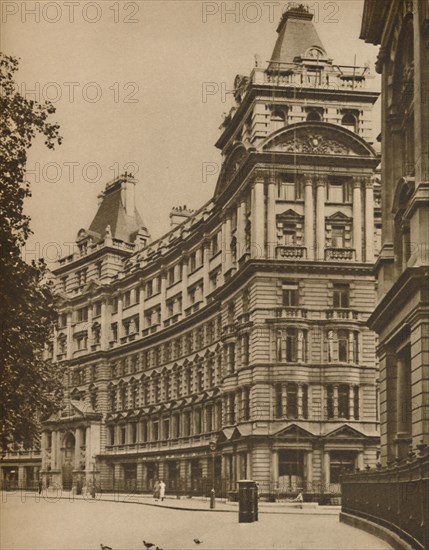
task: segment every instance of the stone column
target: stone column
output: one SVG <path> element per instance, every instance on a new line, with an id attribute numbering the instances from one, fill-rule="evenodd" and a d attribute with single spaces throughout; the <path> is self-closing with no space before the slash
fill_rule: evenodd
<path id="1" fill-rule="evenodd" d="M 109 332 L 108 322 L 107 309 L 106 301 L 107 300 L 103 299 L 101 305 L 101 325 L 100 340 L 100 344 L 101 350 L 107 350 L 108 346 Z"/>
<path id="2" fill-rule="evenodd" d="M 93 305 L 91 302 L 88 306 L 88 310 L 87 329 L 87 345 L 90 350 L 90 346 L 94 343 L 93 338 L 92 326 L 93 310 Z"/>
<path id="3" fill-rule="evenodd" d="M 237 239 L 237 261 L 244 255 L 245 251 L 245 235 L 246 213 L 246 204 L 244 200 L 240 198 L 237 210 L 237 233 L 236 231 Z"/>
<path id="4" fill-rule="evenodd" d="M 277 238 L 276 205 L 276 185 L 275 181 L 269 181 L 267 191 L 267 259 L 275 259 L 276 253 Z"/>
<path id="5" fill-rule="evenodd" d="M 319 178 L 316 182 L 316 252 L 316 259 L 320 261 L 320 260 L 324 260 L 325 240 L 325 213 L 326 191 L 326 177 L 319 177 Z"/>
<path id="6" fill-rule="evenodd" d="M 161 295 L 160 299 L 161 311 L 161 320 L 160 318 L 161 327 L 163 327 L 163 323 L 167 318 L 166 297 L 166 291 L 167 281 L 166 274 L 165 270 L 162 270 L 160 275 L 161 279 L 161 289 L 160 287 Z"/>
<path id="7" fill-rule="evenodd" d="M 305 176 L 304 183 L 304 211 L 305 215 L 304 222 L 304 243 L 306 247 L 307 259 L 310 260 L 315 260 L 314 226 L 314 209 L 313 188 L 313 184 L 311 176 Z"/>
<path id="8" fill-rule="evenodd" d="M 57 449 L 58 443 L 58 434 L 56 431 L 52 431 L 51 452 L 51 465 L 52 469 L 57 469 L 58 453 L 58 447 Z"/>
<path id="9" fill-rule="evenodd" d="M 329 451 L 324 451 L 323 456 L 323 473 L 325 486 L 325 490 L 329 490 L 330 480 L 330 456 Z"/>
<path id="10" fill-rule="evenodd" d="M 271 467 L 272 473 L 272 477 L 271 481 L 277 486 L 278 485 L 279 477 L 279 458 L 278 451 L 273 449 L 272 454 L 272 469 Z"/>
<path id="11" fill-rule="evenodd" d="M 45 431 L 44 430 L 41 434 L 41 458 L 42 462 L 41 466 L 42 470 L 46 470 L 46 462 L 47 442 L 47 435 Z"/>
<path id="12" fill-rule="evenodd" d="M 313 451 L 307 451 L 306 456 L 306 478 L 307 490 L 312 491 L 313 475 Z"/>
<path id="13" fill-rule="evenodd" d="M 210 291 L 210 280 L 209 276 L 210 268 L 210 242 L 206 236 L 203 242 L 202 260 L 203 264 L 203 282 L 202 297 L 205 305 L 207 303 L 207 296 Z"/>
<path id="14" fill-rule="evenodd" d="M 354 387 L 355 386 L 351 385 L 349 387 L 349 419 L 351 420 L 355 420 L 354 411 Z"/>
<path id="15" fill-rule="evenodd" d="M 185 254 L 182 257 L 182 308 L 183 314 L 189 306 L 188 287 L 188 258 Z"/>
<path id="16" fill-rule="evenodd" d="M 301 383 L 298 383 L 298 401 L 298 418 L 301 419 L 303 418 L 303 387 Z"/>
<path id="17" fill-rule="evenodd" d="M 408 437 L 410 432 L 411 418 L 411 406 L 410 395 L 409 374 L 407 371 L 408 366 L 405 360 L 401 357 L 397 357 L 397 426 L 397 440 L 404 439 L 406 440 L 398 447 L 400 457 L 406 454 L 408 442 Z"/>
<path id="18" fill-rule="evenodd" d="M 72 318 L 72 311 L 68 311 L 67 314 L 67 328 L 66 332 L 67 336 L 67 348 L 66 353 L 67 359 L 71 359 L 73 354 L 73 339 Z"/>
<path id="19" fill-rule="evenodd" d="M 304 334 L 302 329 L 298 329 L 297 338 L 298 338 L 297 345 L 297 361 L 302 363 L 303 359 L 303 350 L 304 338 Z"/>
<path id="20" fill-rule="evenodd" d="M 282 418 L 286 418 L 287 416 L 287 384 L 282 384 L 281 387 L 281 402 Z"/>
<path id="21" fill-rule="evenodd" d="M 338 385 L 334 385 L 333 388 L 333 398 L 334 418 L 338 418 Z"/>
<path id="22" fill-rule="evenodd" d="M 141 335 L 144 327 L 144 312 L 145 306 L 144 308 L 145 296 L 143 280 L 143 279 L 140 280 L 139 297 L 139 335 Z"/>
<path id="23" fill-rule="evenodd" d="M 118 298 L 118 307 L 117 316 L 118 332 L 118 336 L 119 342 L 124 335 L 123 320 L 123 300 L 121 295 L 119 295 Z"/>
<path id="24" fill-rule="evenodd" d="M 360 178 L 355 177 L 353 180 L 353 214 L 352 212 L 353 220 L 353 248 L 355 249 L 356 259 L 357 263 L 362 261 L 362 198 L 361 183 Z"/>
<path id="25" fill-rule="evenodd" d="M 354 334 L 352 330 L 350 330 L 348 336 L 348 362 L 353 364 L 354 360 L 354 345 L 355 339 Z"/>
<path id="26" fill-rule="evenodd" d="M 223 269 L 224 273 L 228 272 L 232 266 L 231 241 L 232 237 L 231 228 L 231 219 L 229 213 L 222 225 L 222 247 Z"/>
<path id="27" fill-rule="evenodd" d="M 252 258 L 259 259 L 265 258 L 265 188 L 263 176 L 258 176 L 253 185 L 251 199 L 252 197 L 251 206 L 251 254 Z"/>
<path id="28" fill-rule="evenodd" d="M 357 467 L 360 469 L 358 470 L 363 470 L 364 468 L 364 453 L 363 451 L 359 451 L 357 457 Z"/>
<path id="29" fill-rule="evenodd" d="M 74 458 L 75 460 L 74 467 L 75 469 L 79 469 L 80 462 L 80 458 L 82 441 L 82 437 L 81 428 L 77 428 L 75 431 L 75 454 Z"/>
<path id="30" fill-rule="evenodd" d="M 373 184 L 370 177 L 366 177 L 365 180 L 365 242 L 366 258 L 366 262 L 374 262 L 374 203 Z"/>

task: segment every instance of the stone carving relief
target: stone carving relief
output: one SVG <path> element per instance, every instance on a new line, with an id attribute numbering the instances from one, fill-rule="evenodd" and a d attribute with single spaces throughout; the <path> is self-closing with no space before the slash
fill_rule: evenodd
<path id="1" fill-rule="evenodd" d="M 300 135 L 288 136 L 280 136 L 269 148 L 277 151 L 316 154 L 327 154 L 348 155 L 353 154 L 353 151 L 346 145 L 330 137 L 325 136 L 320 133 L 314 132 Z"/>

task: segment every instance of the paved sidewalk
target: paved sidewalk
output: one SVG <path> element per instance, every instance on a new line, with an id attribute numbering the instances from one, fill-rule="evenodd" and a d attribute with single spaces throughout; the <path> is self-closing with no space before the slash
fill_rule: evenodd
<path id="1" fill-rule="evenodd" d="M 226 501 L 223 499 L 217 499 L 214 510 L 210 510 L 210 502 L 209 498 L 196 497 L 182 497 L 179 499 L 173 496 L 167 496 L 164 501 L 156 500 L 151 496 L 147 495 L 128 493 L 104 493 L 97 494 L 95 500 L 101 501 L 131 503 L 163 508 L 187 511 L 224 512 L 238 513 L 238 503 Z M 272 503 L 261 501 L 259 503 L 259 512 L 273 514 L 299 514 L 322 515 L 338 515 L 341 509 L 341 506 L 320 506 L 316 503 L 304 503 L 301 505 L 293 503 L 281 502 Z M 49 501 L 58 498 L 70 500 L 93 500 L 89 494 L 83 495 L 76 495 L 69 492 L 50 490 L 49 492 L 44 491 L 41 496 Z"/>

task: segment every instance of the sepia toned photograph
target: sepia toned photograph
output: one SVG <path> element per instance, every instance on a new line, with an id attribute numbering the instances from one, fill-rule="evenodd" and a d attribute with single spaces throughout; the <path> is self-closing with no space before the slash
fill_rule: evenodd
<path id="1" fill-rule="evenodd" d="M 311 2 L 250 0 L 3 0 L 0 10 L 0 550 L 429 550 L 429 0 L 319 0 Z"/>

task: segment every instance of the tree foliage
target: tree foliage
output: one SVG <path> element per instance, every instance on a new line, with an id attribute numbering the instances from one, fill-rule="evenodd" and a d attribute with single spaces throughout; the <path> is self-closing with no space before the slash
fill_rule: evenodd
<path id="1" fill-rule="evenodd" d="M 56 408 L 61 397 L 62 377 L 57 366 L 43 358 L 43 351 L 51 333 L 52 325 L 56 318 L 54 301 L 44 262 L 40 260 L 29 265 L 22 258 L 22 250 L 31 233 L 29 217 L 24 213 L 24 200 L 31 195 L 30 187 L 24 176 L 28 150 L 39 134 L 44 137 L 46 146 L 50 149 L 61 143 L 58 125 L 47 120 L 56 111 L 51 104 L 28 100 L 20 94 L 14 81 L 14 75 L 18 68 L 18 60 L 0 53 L 0 257 L 1 261 L 0 278 L 0 437 L 3 449 L 12 441 L 31 441 L 37 433 L 42 418 Z"/>

